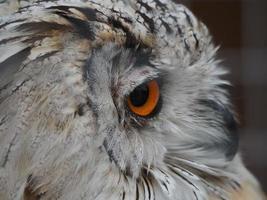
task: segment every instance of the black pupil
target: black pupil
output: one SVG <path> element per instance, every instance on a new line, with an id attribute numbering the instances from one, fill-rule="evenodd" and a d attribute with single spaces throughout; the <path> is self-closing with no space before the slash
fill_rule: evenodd
<path id="1" fill-rule="evenodd" d="M 142 86 L 138 86 L 130 95 L 130 98 L 131 102 L 134 106 L 139 107 L 145 104 L 148 98 L 149 92 L 148 86 L 146 85 L 140 85 Z"/>

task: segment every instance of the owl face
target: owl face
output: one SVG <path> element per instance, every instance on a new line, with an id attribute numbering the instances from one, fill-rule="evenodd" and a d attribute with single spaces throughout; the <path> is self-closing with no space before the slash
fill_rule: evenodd
<path id="1" fill-rule="evenodd" d="M 176 165 L 177 159 L 198 160 L 205 165 L 216 164 L 221 167 L 235 155 L 237 141 L 232 132 L 235 128 L 234 119 L 220 84 L 220 80 L 218 70 L 215 61 L 201 65 L 185 66 L 178 60 L 170 65 L 157 65 L 153 49 L 144 48 L 128 49 L 111 43 L 94 51 L 84 65 L 85 81 L 88 86 L 88 104 L 93 111 L 97 123 L 96 134 L 103 139 L 103 146 L 109 157 L 124 174 L 138 178 L 143 170 L 148 171 L 152 168 L 157 167 L 168 168 Z"/>
<path id="2" fill-rule="evenodd" d="M 63 199 L 125 199 L 125 196 L 143 199 L 183 199 L 207 199 L 210 193 L 225 200 L 226 190 L 238 186 L 235 174 L 235 159 L 238 143 L 235 120 L 225 87 L 229 83 L 221 78 L 226 72 L 220 65 L 215 56 L 217 50 L 213 45 L 207 28 L 193 16 L 191 12 L 183 6 L 171 2 L 152 1 L 108 1 L 102 2 L 93 0 L 88 2 L 81 1 L 73 3 L 68 1 L 52 2 L 41 1 L 27 7 L 1 21 L 0 54 L 0 163 L 5 173 L 0 172 L 0 183 L 6 183 L 0 191 L 9 191 L 10 199 L 24 195 L 24 199 L 52 199 L 56 197 Z M 14 177 L 10 184 L 9 177 Z"/>

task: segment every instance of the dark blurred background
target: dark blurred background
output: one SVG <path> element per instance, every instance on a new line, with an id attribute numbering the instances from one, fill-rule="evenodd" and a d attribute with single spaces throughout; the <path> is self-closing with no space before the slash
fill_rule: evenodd
<path id="1" fill-rule="evenodd" d="M 223 63 L 231 72 L 229 78 L 232 82 L 234 86 L 231 90 L 232 98 L 239 116 L 241 124 L 240 127 L 240 146 L 246 166 L 255 174 L 262 184 L 263 188 L 267 192 L 267 100 L 267 0 L 177 0 L 177 2 L 186 4 L 193 12 L 200 19 L 208 26 L 216 44 L 221 46 L 219 54 L 219 58 L 223 59 Z"/>

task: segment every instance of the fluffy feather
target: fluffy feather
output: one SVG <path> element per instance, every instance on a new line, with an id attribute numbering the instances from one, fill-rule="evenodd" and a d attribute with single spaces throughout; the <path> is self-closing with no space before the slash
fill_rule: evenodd
<path id="1" fill-rule="evenodd" d="M 72 1 L 38 1 L 20 8 L 17 12 L 1 18 L 0 23 L 0 191 L 0 199 L 90 199 L 94 200 L 115 199 L 203 200 L 212 198 L 224 200 L 229 200 L 243 189 L 247 190 L 247 185 L 257 185 L 256 181 L 245 169 L 237 152 L 236 120 L 224 86 L 230 84 L 221 78 L 226 72 L 215 57 L 217 49 L 213 45 L 207 28 L 185 7 L 170 1 L 157 0 L 149 1 L 120 0 L 116 1 Z M 142 118 L 132 114 L 125 104 L 126 97 L 139 85 L 152 79 L 159 79 L 162 102 L 162 106 L 158 114 L 151 118 Z"/>

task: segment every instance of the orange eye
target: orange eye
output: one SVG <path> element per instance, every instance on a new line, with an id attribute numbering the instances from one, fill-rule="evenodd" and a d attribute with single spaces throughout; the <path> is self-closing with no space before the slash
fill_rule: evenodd
<path id="1" fill-rule="evenodd" d="M 155 110 L 156 109 L 159 102 L 160 97 L 160 93 L 158 83 L 154 80 L 153 80 L 149 82 L 141 85 L 134 89 L 134 91 L 130 93 L 130 94 L 127 100 L 128 105 L 131 111 L 137 115 L 144 117 L 151 115 Z"/>

